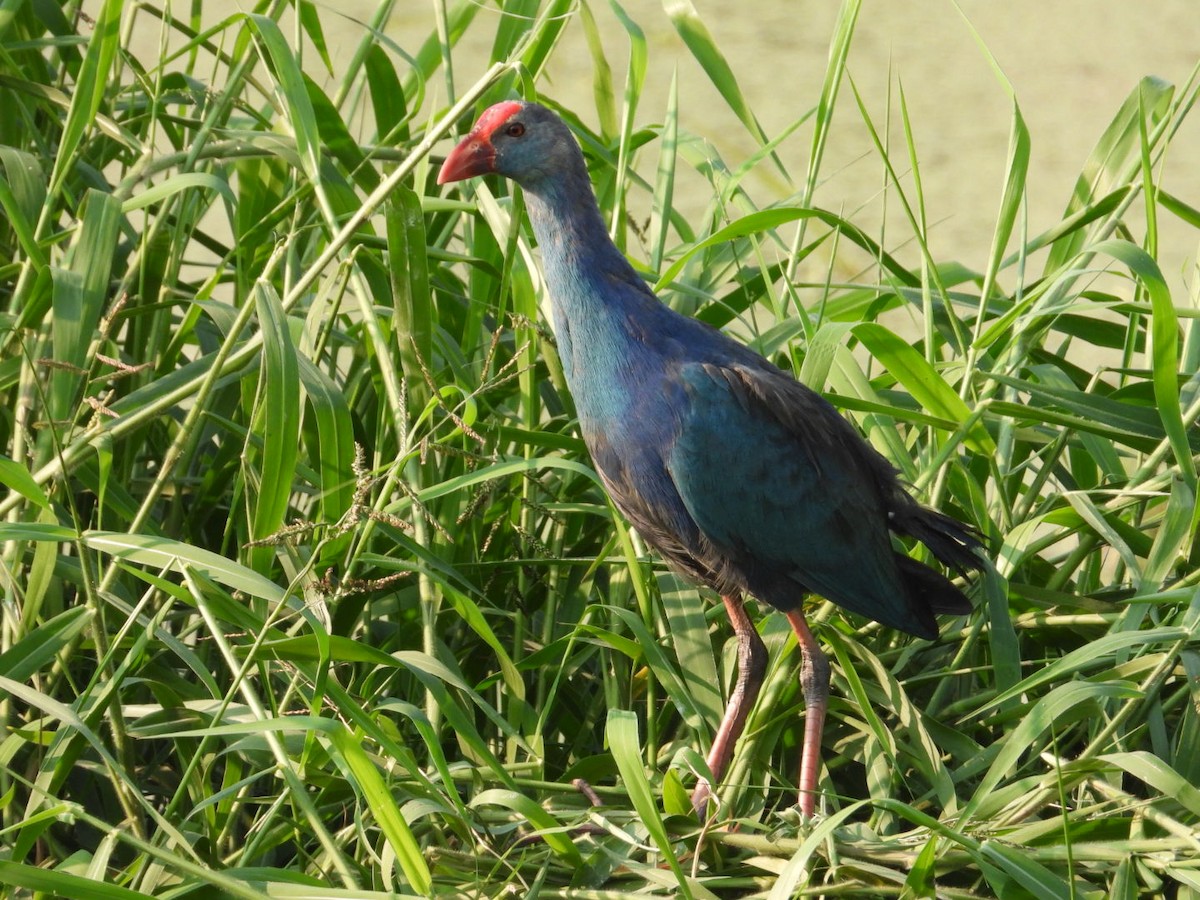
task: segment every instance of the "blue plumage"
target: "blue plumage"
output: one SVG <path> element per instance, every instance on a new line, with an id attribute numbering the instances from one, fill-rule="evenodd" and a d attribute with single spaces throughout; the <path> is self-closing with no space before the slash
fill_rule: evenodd
<path id="1" fill-rule="evenodd" d="M 901 488 L 894 470 L 828 402 L 749 349 L 709 326 L 678 314 L 661 304 L 607 236 L 577 143 L 559 117 L 540 105 L 511 101 L 491 107 L 447 160 L 438 181 L 447 182 L 494 170 L 523 186 L 530 220 L 541 250 L 554 332 L 586 445 L 614 503 L 652 546 L 680 571 L 722 593 L 729 605 L 748 593 L 788 614 L 805 651 L 807 672 L 817 650 L 798 610 L 805 592 L 817 592 L 852 612 L 922 637 L 936 637 L 935 612 L 968 613 L 970 603 L 946 577 L 894 550 L 890 531 L 915 536 L 957 572 L 978 566 L 976 537 L 961 523 L 919 505 Z M 806 691 L 824 710 L 820 672 L 806 680 Z M 814 768 L 801 778 L 802 806 L 810 813 Z M 714 746 L 717 765 L 732 751 Z M 741 628 L 743 645 L 759 640 Z"/>

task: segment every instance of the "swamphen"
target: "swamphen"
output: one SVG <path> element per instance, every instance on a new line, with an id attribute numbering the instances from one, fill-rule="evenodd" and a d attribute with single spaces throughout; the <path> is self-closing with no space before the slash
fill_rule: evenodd
<path id="1" fill-rule="evenodd" d="M 917 503 L 899 484 L 896 472 L 826 400 L 750 349 L 697 320 L 678 314 L 659 301 L 609 238 L 597 204 L 580 148 L 561 118 L 534 102 L 505 101 L 490 107 L 448 156 L 438 176 L 439 185 L 491 172 L 505 175 L 523 187 L 530 221 L 541 250 L 557 345 L 585 443 L 614 503 L 650 545 L 680 572 L 720 593 L 738 639 L 739 676 L 706 762 L 716 780 L 721 780 L 765 677 L 766 648 L 743 607 L 743 595 L 753 595 L 787 615 L 803 654 L 801 682 L 806 708 L 798 802 L 805 817 L 813 814 L 830 669 L 800 610 L 803 596 L 812 591 L 859 615 L 923 638 L 937 637 L 936 613 L 967 614 L 972 605 L 944 575 L 895 550 L 889 531 L 915 537 L 957 573 L 980 566 L 973 529 Z M 703 815 L 712 786 L 702 780 L 692 799 Z"/>

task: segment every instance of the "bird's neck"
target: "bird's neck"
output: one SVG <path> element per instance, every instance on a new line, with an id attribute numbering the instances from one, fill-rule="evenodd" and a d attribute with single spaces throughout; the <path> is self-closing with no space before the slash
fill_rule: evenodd
<path id="1" fill-rule="evenodd" d="M 578 169 L 557 177 L 523 185 L 530 221 L 541 250 L 552 323 L 566 379 L 585 429 L 599 426 L 621 412 L 624 395 L 617 388 L 646 367 L 653 351 L 644 339 L 647 326 L 663 308 L 608 236 L 581 157 Z"/>
<path id="2" fill-rule="evenodd" d="M 573 273 L 602 272 L 623 272 L 631 267 L 609 237 L 581 157 L 576 165 L 555 177 L 544 178 L 524 185 L 529 218 L 542 253 L 550 294 L 557 300 L 576 293 Z"/>
<path id="3" fill-rule="evenodd" d="M 560 344 L 572 341 L 572 332 L 601 330 L 592 339 L 605 340 L 605 325 L 617 328 L 645 302 L 658 303 L 650 294 L 614 289 L 621 284 L 639 284 L 640 278 L 609 236 L 581 157 L 576 166 L 559 175 L 523 185 L 529 218 L 540 247 L 555 332 Z"/>

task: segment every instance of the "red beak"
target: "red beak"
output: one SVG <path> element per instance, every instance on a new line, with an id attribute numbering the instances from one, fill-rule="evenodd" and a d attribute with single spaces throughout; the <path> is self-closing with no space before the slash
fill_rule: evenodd
<path id="1" fill-rule="evenodd" d="M 473 129 L 447 156 L 436 181 L 439 185 L 493 172 L 495 159 L 495 149 L 488 138 Z"/>

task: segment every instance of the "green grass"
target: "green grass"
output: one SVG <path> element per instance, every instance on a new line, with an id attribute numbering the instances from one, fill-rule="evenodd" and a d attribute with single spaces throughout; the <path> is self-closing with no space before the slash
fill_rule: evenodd
<path id="1" fill-rule="evenodd" d="M 902 93 L 894 102 L 905 146 L 877 139 L 877 163 L 908 229 L 880 235 L 812 202 L 835 109 L 848 107 L 871 132 L 883 132 L 843 71 L 859 9 L 848 1 L 832 39 L 827 80 L 810 88 L 808 170 L 786 173 L 797 193 L 764 198 L 744 185 L 749 171 L 784 167 L 750 105 L 704 23 L 686 2 L 668 5 L 684 44 L 762 149 L 750 159 L 723 160 L 680 128 L 675 91 L 663 110 L 639 107 L 648 53 L 641 29 L 618 8 L 506 2 L 506 17 L 467 1 L 436 6 L 439 26 L 421 46 L 399 46 L 364 26 L 356 51 L 331 66 L 319 7 L 302 4 L 296 21 L 276 2 L 218 21 L 111 1 L 87 5 L 11 4 L 0 17 L 0 409 L 3 608 L 0 650 L 0 881 L 19 896 L 126 897 L 794 897 L 1200 897 L 1200 554 L 1196 541 L 1200 342 L 1195 297 L 1174 296 L 1156 260 L 1160 219 L 1200 232 L 1196 198 L 1172 197 L 1157 186 L 1173 137 L 1200 90 L 1146 79 L 1117 107 L 1056 227 L 1028 237 L 1021 225 L 1030 142 L 1015 98 L 1006 188 L 983 272 L 933 258 L 922 186 L 938 175 L 923 169 Z M 493 99 L 537 91 L 563 28 L 589 30 L 596 108 L 561 111 L 575 125 L 618 239 L 670 304 L 731 330 L 832 398 L 928 501 L 981 527 L 996 565 L 973 589 L 978 610 L 929 644 L 850 618 L 817 600 L 808 611 L 836 663 L 817 823 L 799 824 L 793 811 L 800 714 L 796 648 L 781 617 L 761 618 L 772 667 L 711 823 L 696 823 L 686 801 L 731 680 L 734 650 L 719 606 L 661 568 L 606 502 L 582 445 L 540 308 L 535 260 L 508 184 L 436 189 L 432 153 Z M 492 29 L 493 66 L 479 83 L 456 84 L 448 56 L 458 41 Z M 620 75 L 592 21 L 617 13 L 633 51 Z M 677 175 L 710 184 L 703 216 L 679 215 Z M 159 56 L 137 55 L 126 38 L 159 33 Z M 573 779 L 589 780 L 604 802 L 592 809 Z"/>

